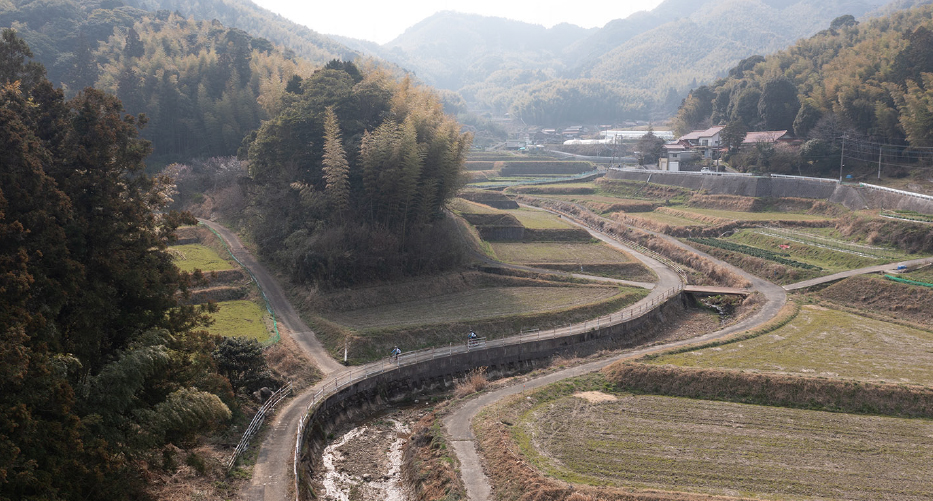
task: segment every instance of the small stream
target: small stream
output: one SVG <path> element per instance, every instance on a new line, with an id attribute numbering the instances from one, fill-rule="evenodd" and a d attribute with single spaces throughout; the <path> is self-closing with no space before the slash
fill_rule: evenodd
<path id="1" fill-rule="evenodd" d="M 411 430 L 411 425 L 424 414 L 424 407 L 390 410 L 338 436 L 323 451 L 319 469 L 314 478 L 321 499 L 331 501 L 408 501 L 407 489 L 401 477 L 402 452 Z"/>

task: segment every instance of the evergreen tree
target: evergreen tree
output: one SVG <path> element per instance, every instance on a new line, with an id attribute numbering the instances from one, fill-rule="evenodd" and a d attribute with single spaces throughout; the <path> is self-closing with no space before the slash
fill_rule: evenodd
<path id="1" fill-rule="evenodd" d="M 350 201 L 349 192 L 349 167 L 343 147 L 337 117 L 332 106 L 326 108 L 324 128 L 325 132 L 324 141 L 324 153 L 322 161 L 322 167 L 325 183 L 325 187 L 331 206 L 336 213 L 342 215 L 348 210 Z"/>

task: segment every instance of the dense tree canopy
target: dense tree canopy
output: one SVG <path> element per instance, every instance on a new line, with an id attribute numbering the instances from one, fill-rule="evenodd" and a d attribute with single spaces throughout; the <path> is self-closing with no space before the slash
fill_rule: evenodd
<path id="1" fill-rule="evenodd" d="M 249 144 L 248 153 L 253 208 L 248 223 L 261 251 L 288 269 L 296 280 L 333 284 L 344 284 L 433 270 L 450 264 L 458 255 L 452 242 L 440 234 L 443 205 L 460 186 L 462 165 L 471 137 L 461 134 L 459 124 L 443 113 L 442 105 L 434 94 L 405 80 L 398 82 L 379 71 L 360 71 L 354 64 L 334 61 L 300 82 L 300 91 L 284 94 L 281 113 L 264 124 Z"/>
<path id="2" fill-rule="evenodd" d="M 710 124 L 740 120 L 751 130 L 792 130 L 803 139 L 812 138 L 821 120 L 830 120 L 838 124 L 836 130 L 883 143 L 908 144 L 912 146 L 933 146 L 933 136 L 929 132 L 933 123 L 933 78 L 929 77 L 933 70 L 933 8 L 929 5 L 892 13 L 887 16 L 859 24 L 846 15 L 834 20 L 831 28 L 767 58 L 749 58 L 730 71 L 729 76 L 711 85 L 695 89 L 682 105 L 675 120 L 677 131 L 681 133 Z"/>
<path id="3" fill-rule="evenodd" d="M 210 355 L 213 341 L 204 333 L 192 330 L 204 321 L 196 308 L 178 305 L 175 294 L 186 289 L 189 278 L 177 270 L 165 249 L 175 227 L 186 218 L 174 213 L 155 216 L 165 200 L 161 182 L 144 175 L 142 159 L 149 153 L 148 143 L 137 138 L 138 124 L 113 96 L 89 89 L 68 100 L 42 76 L 41 67 L 25 63 L 30 49 L 7 30 L 0 41 L 0 143 L 4 145 L 0 170 L 0 499 L 138 499 L 141 495 L 134 485 L 138 463 L 167 441 L 182 440 L 231 416 L 221 397 L 230 397 L 230 385 L 217 373 Z"/>

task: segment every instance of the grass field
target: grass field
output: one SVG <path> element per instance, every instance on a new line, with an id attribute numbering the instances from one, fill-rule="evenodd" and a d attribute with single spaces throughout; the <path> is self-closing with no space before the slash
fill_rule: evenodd
<path id="1" fill-rule="evenodd" d="M 752 339 L 694 351 L 659 357 L 650 363 L 695 367 L 769 371 L 782 373 L 873 381 L 898 382 L 926 385 L 933 385 L 933 333 L 813 305 L 803 306 L 797 318 L 773 332 Z"/>
<path id="2" fill-rule="evenodd" d="M 574 228 L 574 226 L 566 222 L 562 219 L 553 214 L 544 211 L 528 209 L 519 209 L 515 210 L 503 211 L 516 217 L 525 228 L 536 229 L 561 229 Z"/>
<path id="3" fill-rule="evenodd" d="M 272 336 L 266 324 L 265 318 L 268 314 L 266 310 L 254 301 L 246 300 L 228 301 L 218 303 L 219 311 L 213 314 L 214 324 L 208 328 L 211 333 L 228 337 L 237 337 L 254 338 L 261 342 L 267 341 Z"/>
<path id="4" fill-rule="evenodd" d="M 169 251 L 175 258 L 175 263 L 180 270 L 189 272 L 199 269 L 204 272 L 225 270 L 235 268 L 237 264 L 221 257 L 217 252 L 206 246 L 198 244 L 188 244 L 184 245 L 170 246 Z"/>
<path id="5" fill-rule="evenodd" d="M 329 314 L 327 319 L 356 330 L 464 322 L 519 315 L 529 315 L 581 306 L 606 301 L 622 293 L 631 293 L 633 289 L 622 289 L 614 287 L 496 287 L 492 288 L 480 288 L 428 299 Z"/>
<path id="6" fill-rule="evenodd" d="M 568 395 L 551 395 L 538 401 L 537 394 L 512 400 L 521 413 L 511 432 L 526 457 L 547 474 L 572 483 L 773 499 L 842 499 L 865 500 L 888 499 L 911 500 L 928 499 L 933 472 L 933 421 L 857 415 L 643 395 L 596 393 Z"/>
<path id="7" fill-rule="evenodd" d="M 633 262 L 633 258 L 624 253 L 599 243 L 515 243 L 503 242 L 490 244 L 497 258 L 503 262 L 515 264 L 547 263 L 562 264 L 600 264 L 617 263 L 621 264 Z"/>

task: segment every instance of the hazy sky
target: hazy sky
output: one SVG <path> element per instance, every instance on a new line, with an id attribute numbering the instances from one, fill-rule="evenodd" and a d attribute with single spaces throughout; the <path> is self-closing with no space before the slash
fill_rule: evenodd
<path id="1" fill-rule="evenodd" d="M 322 34 L 335 34 L 384 44 L 401 34 L 409 27 L 438 12 L 448 10 L 514 19 L 548 27 L 564 22 L 587 28 L 604 26 L 610 20 L 624 18 L 637 11 L 650 10 L 660 4 L 663 0 L 617 0 L 610 2 L 596 2 L 592 4 L 550 0 L 527 1 L 523 0 L 478 0 L 453 2 L 449 0 L 413 1 L 372 0 L 305 2 L 293 0 L 252 0 L 257 4 Z"/>

